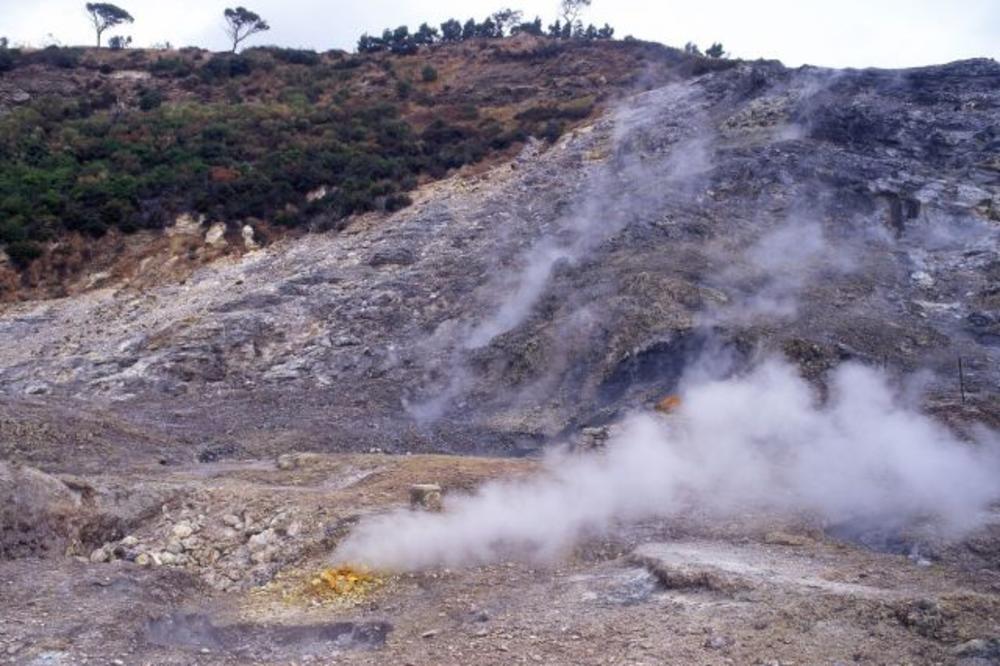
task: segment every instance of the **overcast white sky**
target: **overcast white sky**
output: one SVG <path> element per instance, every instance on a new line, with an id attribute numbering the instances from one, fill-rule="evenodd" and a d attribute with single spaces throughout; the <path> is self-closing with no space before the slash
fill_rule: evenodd
<path id="1" fill-rule="evenodd" d="M 628 35 L 678 46 L 692 40 L 703 47 L 720 40 L 733 55 L 746 58 L 777 58 L 789 65 L 860 66 L 896 67 L 938 63 L 980 55 L 1000 59 L 1000 0 L 680 0 L 653 2 L 634 0 L 595 0 L 584 18 L 597 24 L 607 21 L 617 28 L 616 37 Z M 271 22 L 271 32 L 252 38 L 247 44 L 273 44 L 295 47 L 353 49 L 359 34 L 402 24 L 414 27 L 424 20 L 436 25 L 447 18 L 481 18 L 504 6 L 523 10 L 527 18 L 539 15 L 547 25 L 555 16 L 559 0 L 439 0 L 431 3 L 402 0 L 366 0 L 358 3 L 341 0 L 239 0 Z M 118 31 L 143 46 L 160 42 L 220 49 L 225 45 L 221 28 L 223 8 L 236 4 L 225 0 L 116 0 L 133 15 L 137 22 Z M 94 38 L 83 8 L 86 0 L 0 0 L 0 34 L 15 43 L 43 44 L 91 44 Z"/>

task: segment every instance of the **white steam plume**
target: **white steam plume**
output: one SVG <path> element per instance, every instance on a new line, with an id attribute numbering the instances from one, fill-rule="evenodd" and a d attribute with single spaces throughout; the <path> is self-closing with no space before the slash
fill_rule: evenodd
<path id="1" fill-rule="evenodd" d="M 807 212 L 794 208 L 784 220 L 744 247 L 745 239 L 731 240 L 709 249 L 709 260 L 719 269 L 712 279 L 712 285 L 734 296 L 733 300 L 725 305 L 712 308 L 700 314 L 701 325 L 734 324 L 748 324 L 758 318 L 791 319 L 798 316 L 802 298 L 809 288 L 834 276 L 846 275 L 854 271 L 862 249 L 847 242 L 829 238 L 819 220 Z M 766 228 L 766 222 L 762 220 L 756 224 Z"/>
<path id="2" fill-rule="evenodd" d="M 559 263 L 572 264 L 586 259 L 603 243 L 614 237 L 633 219 L 650 210 L 659 210 L 665 200 L 692 197 L 703 185 L 712 168 L 713 132 L 698 125 L 678 133 L 673 142 L 664 146 L 647 137 L 650 129 L 666 122 L 700 98 L 700 92 L 689 86 L 676 84 L 635 96 L 628 105 L 617 108 L 610 116 L 610 126 L 599 131 L 608 131 L 608 156 L 604 162 L 591 168 L 570 212 L 553 221 L 552 228 L 535 240 L 512 264 L 517 268 L 499 271 L 481 290 L 492 303 L 485 316 L 477 320 L 449 326 L 436 334 L 428 346 L 439 350 L 452 346 L 439 366 L 447 371 L 447 382 L 438 383 L 425 395 L 403 397 L 402 404 L 407 413 L 419 423 L 435 421 L 468 392 L 476 379 L 466 366 L 466 353 L 487 346 L 498 336 L 517 328 L 525 322 L 546 292 Z"/>
<path id="3" fill-rule="evenodd" d="M 879 373 L 861 366 L 846 364 L 833 373 L 828 400 L 820 404 L 812 388 L 785 362 L 768 359 L 746 375 L 720 380 L 702 380 L 689 388 L 676 418 L 650 414 L 632 414 L 604 451 L 581 455 L 554 454 L 547 460 L 543 472 L 527 480 L 490 483 L 474 495 L 448 498 L 443 514 L 401 511 L 366 520 L 336 549 L 335 559 L 390 570 L 415 570 L 438 566 L 460 566 L 512 558 L 548 560 L 566 553 L 580 538 L 609 531 L 617 524 L 676 515 L 693 505 L 722 515 L 755 509 L 788 514 L 808 513 L 834 523 L 853 521 L 871 526 L 898 527 L 916 519 L 932 518 L 942 534 L 956 535 L 977 525 L 989 503 L 1000 496 L 1000 481 L 996 434 L 986 433 L 975 443 L 962 442 L 933 419 L 904 407 Z"/>
<path id="4" fill-rule="evenodd" d="M 661 155 L 645 155 L 630 144 L 640 141 L 641 134 L 663 114 L 666 101 L 686 97 L 687 91 L 679 85 L 657 91 L 632 107 L 622 107 L 615 113 L 612 135 L 612 158 L 589 179 L 581 200 L 570 214 L 556 221 L 556 228 L 536 241 L 525 254 L 517 271 L 500 277 L 489 289 L 501 297 L 493 313 L 468 331 L 464 343 L 465 349 L 476 349 L 487 345 L 497 336 L 513 329 L 525 321 L 546 290 L 556 265 L 562 262 L 576 262 L 588 256 L 602 243 L 622 230 L 632 217 L 648 209 L 656 209 L 668 195 L 679 198 L 711 170 L 712 134 L 701 129 L 694 136 L 682 138 Z M 631 183 L 631 191 L 625 184 Z"/>

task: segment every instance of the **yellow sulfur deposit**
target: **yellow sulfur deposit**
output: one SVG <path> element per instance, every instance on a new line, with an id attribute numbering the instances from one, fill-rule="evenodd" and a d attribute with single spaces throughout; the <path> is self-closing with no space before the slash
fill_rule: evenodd
<path id="1" fill-rule="evenodd" d="M 369 571 L 349 566 L 341 566 L 323 570 L 309 582 L 309 588 L 315 595 L 330 598 L 352 598 L 357 599 L 363 597 L 379 587 L 383 584 L 383 580 Z"/>
<path id="2" fill-rule="evenodd" d="M 680 397 L 676 395 L 667 395 L 656 403 L 655 410 L 662 413 L 669 414 L 675 412 L 680 406 L 682 401 Z"/>

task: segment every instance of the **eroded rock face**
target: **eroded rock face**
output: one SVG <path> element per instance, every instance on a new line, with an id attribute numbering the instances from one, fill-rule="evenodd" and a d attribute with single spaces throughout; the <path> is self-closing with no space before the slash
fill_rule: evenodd
<path id="1" fill-rule="evenodd" d="M 11 396 L 43 383 L 49 391 L 32 399 L 58 401 L 77 396 L 148 426 L 201 441 L 219 438 L 233 443 L 232 456 L 286 446 L 266 432 L 290 432 L 330 449 L 519 451 L 579 427 L 606 422 L 631 405 L 650 405 L 671 392 L 692 361 L 723 348 L 737 365 L 761 348 L 790 355 L 814 379 L 845 358 L 907 370 L 928 368 L 938 373 L 937 393 L 957 399 L 954 359 L 962 355 L 969 408 L 996 419 L 1000 306 L 997 296 L 1000 118 L 1000 66 L 991 61 L 968 61 L 940 67 L 901 71 L 788 70 L 775 63 L 747 64 L 638 95 L 598 122 L 551 145 L 530 144 L 516 161 L 482 176 L 449 179 L 424 188 L 413 206 L 385 218 L 363 218 L 341 233 L 317 234 L 207 266 L 183 284 L 166 284 L 144 293 L 97 291 L 70 299 L 12 307 L 0 315 L 0 335 L 19 343 L 0 347 L 0 385 Z"/>
<path id="2" fill-rule="evenodd" d="M 66 554 L 90 555 L 92 547 L 108 539 L 122 536 L 129 526 L 146 519 L 157 511 L 162 501 L 171 495 L 172 490 L 140 487 L 100 487 L 74 477 L 57 477 L 31 467 L 0 461 L 0 559 L 16 559 L 26 557 L 62 556 Z"/>
<path id="3" fill-rule="evenodd" d="M 61 555 L 78 531 L 84 509 L 81 497 L 60 480 L 33 468 L 0 462 L 0 558 L 6 559 L 51 554 Z"/>

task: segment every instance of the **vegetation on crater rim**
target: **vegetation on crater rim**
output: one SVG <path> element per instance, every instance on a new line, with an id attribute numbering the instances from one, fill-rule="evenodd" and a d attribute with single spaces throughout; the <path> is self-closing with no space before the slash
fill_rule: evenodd
<path id="1" fill-rule="evenodd" d="M 78 89 L 71 94 L 47 90 L 6 106 L 0 94 L 0 242 L 15 266 L 23 268 L 42 255 L 47 244 L 71 233 L 97 238 L 113 228 L 123 233 L 166 227 L 183 211 L 234 224 L 260 218 L 279 226 L 316 230 L 337 229 L 351 214 L 375 210 L 393 211 L 411 203 L 407 193 L 420 183 L 519 144 L 532 136 L 553 141 L 572 123 L 588 118 L 607 93 L 598 67 L 591 78 L 573 77 L 573 55 L 595 40 L 612 38 L 612 28 L 588 30 L 572 16 L 525 52 L 499 53 L 497 59 L 537 69 L 545 78 L 516 87 L 492 74 L 479 86 L 462 86 L 468 76 L 466 47 L 483 49 L 499 38 L 518 33 L 541 35 L 540 20 L 523 23 L 519 12 L 504 10 L 456 34 L 454 20 L 443 23 L 441 33 L 424 25 L 412 34 L 404 27 L 386 33 L 390 40 L 362 38 L 357 55 L 268 47 L 251 48 L 239 54 L 211 54 L 195 49 L 140 51 L 121 48 L 98 51 L 79 48 L 14 49 L 0 42 L 0 72 L 34 76 L 65 71 Z M 262 18 L 241 7 L 228 11 L 234 50 L 245 37 L 269 28 Z M 126 11 L 101 2 L 90 8 L 98 32 L 133 19 Z M 629 67 L 638 69 L 650 44 L 615 42 L 634 51 Z"/>

